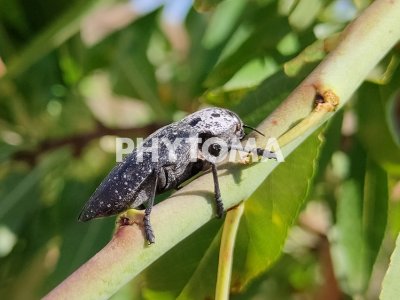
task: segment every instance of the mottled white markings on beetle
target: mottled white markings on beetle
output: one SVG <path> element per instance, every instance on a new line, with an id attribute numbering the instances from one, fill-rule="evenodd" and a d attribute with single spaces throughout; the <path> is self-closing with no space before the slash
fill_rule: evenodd
<path id="1" fill-rule="evenodd" d="M 223 215 L 224 209 L 219 186 L 216 162 L 220 161 L 226 157 L 227 152 L 233 149 L 233 145 L 245 137 L 244 128 L 252 128 L 244 124 L 234 112 L 220 108 L 207 108 L 189 115 L 180 121 L 168 125 L 158 130 L 145 139 L 137 139 L 137 149 L 133 149 L 134 145 L 133 141 L 123 138 L 117 138 L 116 143 L 117 161 L 120 162 L 101 183 L 83 209 L 79 217 L 80 221 L 87 221 L 94 218 L 118 214 L 130 207 L 135 208 L 146 203 L 145 215 L 143 220 L 145 236 L 149 243 L 153 243 L 155 239 L 150 220 L 150 215 L 154 200 L 154 196 L 169 190 L 178 188 L 183 183 L 203 170 L 211 167 L 214 183 L 216 213 L 219 218 Z M 258 155 L 270 158 L 276 158 L 275 154 L 259 148 L 251 141 L 246 143 L 245 152 L 253 152 L 254 149 Z M 277 153 L 279 158 L 283 157 L 275 139 L 267 145 Z M 242 149 L 241 145 L 237 147 Z"/>

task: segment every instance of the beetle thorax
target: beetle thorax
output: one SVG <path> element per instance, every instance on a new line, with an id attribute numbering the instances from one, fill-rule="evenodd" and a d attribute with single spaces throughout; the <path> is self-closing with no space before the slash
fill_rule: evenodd
<path id="1" fill-rule="evenodd" d="M 190 115 L 181 121 L 186 123 L 193 128 L 194 131 L 197 132 L 200 138 L 213 138 L 211 137 L 219 138 L 230 144 L 232 140 L 242 139 L 244 136 L 243 123 L 239 117 L 234 113 L 226 109 L 218 108 L 206 108 Z"/>

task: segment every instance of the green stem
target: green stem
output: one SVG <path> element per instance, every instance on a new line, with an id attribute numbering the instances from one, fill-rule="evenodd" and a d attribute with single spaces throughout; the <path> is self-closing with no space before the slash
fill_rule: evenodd
<path id="1" fill-rule="evenodd" d="M 242 202 L 238 205 L 227 212 L 224 224 L 222 235 L 219 255 L 218 274 L 217 279 L 215 299 L 218 300 L 225 300 L 229 299 L 230 284 L 234 249 L 235 241 L 240 221 L 244 211 L 244 202 Z"/>
<path id="2" fill-rule="evenodd" d="M 213 198 L 213 184 L 211 174 L 206 174 L 192 182 L 164 201 L 154 207 L 152 215 L 152 222 L 157 242 L 150 247 L 146 246 L 141 227 L 137 225 L 120 227 L 110 242 L 98 253 L 46 296 L 46 299 L 106 299 L 157 259 L 178 243 L 214 217 L 213 205 L 209 205 Z M 305 119 L 314 111 L 315 96 L 333 93 L 339 102 L 335 108 L 341 108 L 384 55 L 393 47 L 400 37 L 400 1 L 386 0 L 376 0 L 344 32 L 338 45 L 327 57 L 259 127 L 271 137 L 278 137 L 289 130 L 293 125 Z M 272 171 L 277 166 L 277 162 L 255 163 L 251 167 L 234 164 L 219 166 L 219 180 L 225 207 L 231 208 L 250 196 Z M 289 155 L 299 144 L 325 121 L 332 116 L 334 112 L 329 111 L 323 113 L 300 132 L 300 136 L 290 138 L 287 145 L 282 149 L 284 155 Z M 235 178 L 241 178 L 240 183 L 236 182 Z"/>
<path id="3" fill-rule="evenodd" d="M 318 92 L 319 101 L 323 101 L 318 103 L 314 103 L 315 107 L 312 112 L 308 115 L 298 124 L 294 127 L 289 130 L 280 137 L 278 141 L 281 147 L 286 145 L 302 135 L 308 131 L 313 129 L 317 125 L 327 116 L 332 112 L 334 112 L 339 103 L 336 95 L 331 91 L 327 91 L 322 95 Z"/>

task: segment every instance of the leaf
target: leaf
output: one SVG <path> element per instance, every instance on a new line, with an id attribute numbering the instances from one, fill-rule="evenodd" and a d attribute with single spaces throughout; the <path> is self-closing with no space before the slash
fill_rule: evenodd
<path id="1" fill-rule="evenodd" d="M 397 238 L 396 245 L 391 257 L 389 267 L 383 280 L 382 286 L 382 290 L 380 296 L 380 300 L 390 300 L 397 299 L 400 294 L 400 285 L 398 284 L 400 276 L 400 233 Z"/>
<path id="2" fill-rule="evenodd" d="M 168 120 L 169 118 L 165 108 L 160 100 L 155 73 L 155 69 L 148 58 L 147 52 L 149 48 L 151 36 L 154 34 L 154 28 L 156 24 L 156 17 L 152 14 L 142 18 L 135 22 L 134 26 L 126 28 L 119 36 L 112 36 L 107 42 L 109 47 L 113 48 L 112 56 L 110 58 L 111 68 L 111 75 L 115 83 L 113 88 L 117 94 L 122 94 L 139 99 L 148 103 L 160 120 Z"/>
<path id="3" fill-rule="evenodd" d="M 233 110 L 239 113 L 242 119 L 246 124 L 255 125 L 262 121 L 266 115 L 269 115 L 289 94 L 305 77 L 311 69 L 316 65 L 311 64 L 306 67 L 295 77 L 290 77 L 285 74 L 284 71 L 280 71 L 267 78 L 253 91 L 249 92 L 239 104 L 233 107 Z"/>
<path id="4" fill-rule="evenodd" d="M 66 229 L 60 232 L 62 238 L 61 243 L 61 247 L 59 247 L 60 255 L 56 267 L 54 271 L 45 282 L 44 292 L 47 292 L 53 288 L 62 281 L 62 279 L 69 275 L 78 267 L 87 261 L 91 257 L 95 255 L 109 240 L 112 235 L 113 225 L 115 223 L 115 219 L 111 218 L 99 220 L 86 224 L 79 223 L 76 217 L 71 219 L 71 221 Z"/>
<path id="5" fill-rule="evenodd" d="M 146 285 L 144 293 L 145 299 L 175 299 L 182 290 L 193 273 L 201 267 L 200 261 L 208 257 L 205 251 L 210 252 L 207 248 L 215 249 L 210 244 L 218 247 L 220 239 L 214 238 L 222 224 L 222 220 L 213 220 L 170 250 L 162 257 L 145 271 Z M 214 264 L 215 271 L 208 273 L 211 278 L 210 282 L 215 282 L 217 264 L 218 258 Z M 206 272 L 213 267 L 207 264 Z M 196 272 L 202 276 L 206 276 L 206 273 Z"/>
<path id="6" fill-rule="evenodd" d="M 334 259 L 337 275 L 340 280 L 341 287 L 348 293 L 353 295 L 364 293 L 368 285 L 374 263 L 382 242 L 386 226 L 387 218 L 388 196 L 387 177 L 385 172 L 375 163 L 371 160 L 366 161 L 366 154 L 360 149 L 356 147 L 350 159 L 352 163 L 351 170 L 351 177 L 343 183 L 338 196 L 337 217 L 337 222 L 335 230 L 331 238 Z"/>
<path id="7" fill-rule="evenodd" d="M 400 149 L 400 90 L 396 90 L 396 92 L 390 97 L 388 102 L 386 106 L 386 112 L 388 124 L 389 129 L 392 135 L 394 141 Z"/>
<path id="8" fill-rule="evenodd" d="M 40 163 L 40 164 L 31 171 L 26 174 L 10 173 L 6 181 L 0 187 L 0 193 L 1 197 L 0 206 L 0 221 L 6 223 L 12 224 L 17 227 L 16 224 L 20 224 L 23 218 L 19 218 L 16 219 L 12 216 L 17 214 L 21 217 L 21 214 L 28 213 L 28 210 L 33 208 L 38 202 L 38 197 L 31 197 L 31 194 L 35 195 L 38 191 L 38 186 L 40 181 L 46 172 L 47 172 L 57 164 L 59 164 L 66 160 L 69 154 L 65 151 L 61 151 L 48 156 Z"/>
<path id="9" fill-rule="evenodd" d="M 57 202 L 48 213 L 47 219 L 52 216 L 54 220 L 47 220 L 48 223 L 53 224 L 55 230 L 59 236 L 58 245 L 59 257 L 56 265 L 53 271 L 47 279 L 44 286 L 44 291 L 48 291 L 60 282 L 62 279 L 71 274 L 74 269 L 82 264 L 104 246 L 111 237 L 115 221 L 114 217 L 95 220 L 92 222 L 84 223 L 78 222 L 77 218 L 85 200 L 87 200 L 97 185 L 94 181 L 90 183 L 77 181 L 74 177 L 73 179 L 67 179 L 61 195 Z M 49 225 L 45 221 L 47 216 L 42 214 L 42 228 Z"/>
<path id="10" fill-rule="evenodd" d="M 234 267 L 232 277 L 232 289 L 236 292 L 240 291 L 254 278 L 266 270 L 277 260 L 281 253 L 289 230 L 296 218 L 309 190 L 319 156 L 319 150 L 322 144 L 318 131 L 311 136 L 282 163 L 277 168 L 245 203 L 245 211 L 239 229 L 235 251 Z"/>
<path id="11" fill-rule="evenodd" d="M 16 147 L 0 141 L 0 163 L 7 161 L 17 150 L 17 147 Z"/>
<path id="12" fill-rule="evenodd" d="M 57 151 L 46 156 L 36 167 L 25 174 L 14 170 L 8 174 L 0 186 L 0 194 L 6 194 L 1 199 L 0 205 L 2 214 L 0 222 L 9 228 L 16 236 L 17 240 L 11 252 L 4 257 L 1 257 L 0 270 L 0 281 L 8 280 L 10 284 L 8 287 L 3 287 L 13 293 L 13 285 L 24 276 L 25 271 L 32 262 L 33 264 L 38 254 L 42 253 L 48 242 L 56 233 L 56 227 L 51 213 L 51 208 L 47 207 L 43 202 L 43 193 L 48 194 L 53 187 L 41 186 L 45 174 L 51 174 L 55 169 L 64 168 L 69 158 L 69 151 Z"/>
<path id="13" fill-rule="evenodd" d="M 372 161 L 368 159 L 365 179 L 364 194 L 364 205 L 363 220 L 366 236 L 368 246 L 367 259 L 370 263 L 368 267 L 367 272 L 370 274 L 382 242 L 386 228 L 388 209 L 388 202 L 389 196 L 387 175 L 385 171 Z"/>
<path id="14" fill-rule="evenodd" d="M 215 236 L 212 242 L 203 256 L 193 274 L 186 283 L 184 288 L 177 299 L 179 300 L 194 299 L 210 299 L 214 298 L 215 285 L 217 280 L 218 260 L 218 255 L 221 235 L 220 231 L 217 236 Z"/>
<path id="15" fill-rule="evenodd" d="M 223 1 L 224 0 L 195 0 L 193 5 L 196 10 L 200 12 L 207 12 L 213 10 L 219 3 Z"/>
<path id="16" fill-rule="evenodd" d="M 330 121 L 328 121 L 327 127 L 324 133 L 325 141 L 322 147 L 318 166 L 318 170 L 315 177 L 317 181 L 321 182 L 325 182 L 326 179 L 324 175 L 325 175 L 326 169 L 332 158 L 332 156 L 340 147 L 341 137 L 342 139 L 341 129 L 343 125 L 343 111 L 338 111 L 335 115 Z"/>
<path id="17" fill-rule="evenodd" d="M 230 1 L 226 1 L 220 5 L 218 7 L 212 15 L 210 22 L 204 35 L 202 43 L 205 47 L 210 49 L 216 46 L 222 42 L 235 26 L 243 12 L 243 11 L 248 1 L 240 0 Z M 211 1 L 215 2 L 219 2 L 222 0 L 211 0 Z M 202 1 L 203 4 L 209 0 Z M 196 8 L 196 2 L 195 5 Z"/>
<path id="18" fill-rule="evenodd" d="M 220 89 L 212 90 L 206 93 L 202 98 L 208 103 L 231 109 L 239 114 L 245 123 L 251 125 L 255 125 L 262 121 L 266 115 L 269 115 L 305 77 L 315 66 L 315 64 L 306 64 L 296 76 L 289 76 L 282 70 L 280 70 L 263 80 L 257 87 L 253 87 L 241 89 L 228 90 Z"/>
<path id="19" fill-rule="evenodd" d="M 192 44 L 188 62 L 186 67 L 190 72 L 187 79 L 184 83 L 185 88 L 184 91 L 195 97 L 204 92 L 204 87 L 198 84 L 204 82 L 219 59 L 223 51 L 230 42 L 236 32 L 242 21 L 242 16 L 245 10 L 241 11 L 235 11 L 235 13 L 240 13 L 240 17 L 237 16 L 224 24 L 223 30 L 217 30 L 217 34 L 207 33 L 213 31 L 212 22 L 205 27 L 204 20 L 198 17 L 193 20 L 196 22 L 190 22 L 188 25 L 192 39 Z M 247 7 L 252 5 L 252 3 L 247 2 Z M 235 6 L 240 5 L 241 1 L 240 0 L 238 5 L 235 1 Z"/>
<path id="20" fill-rule="evenodd" d="M 255 59 L 246 63 L 223 87 L 223 88 L 228 90 L 248 87 L 255 86 L 259 85 L 266 77 L 268 77 L 277 71 L 278 68 L 275 62 L 271 59 Z"/>
<path id="21" fill-rule="evenodd" d="M 303 30 L 310 26 L 314 21 L 317 15 L 322 7 L 322 2 L 317 0 L 305 0 L 303 1 L 299 1 L 297 5 L 292 12 L 289 17 L 289 21 L 292 26 L 298 30 Z"/>
<path id="22" fill-rule="evenodd" d="M 327 43 L 333 44 L 335 42 L 331 41 L 335 38 L 331 38 L 329 41 L 319 40 L 315 41 L 315 42 L 308 46 L 299 54 L 294 58 L 284 64 L 285 73 L 292 77 L 299 73 L 301 69 L 306 65 L 310 63 L 319 61 L 325 57 L 327 50 Z"/>
<path id="23" fill-rule="evenodd" d="M 237 292 L 255 277 L 262 273 L 278 259 L 287 236 L 288 230 L 295 220 L 299 210 L 302 205 L 308 190 L 318 157 L 318 151 L 321 141 L 316 132 L 302 144 L 299 148 L 294 151 L 284 163 L 280 164 L 277 168 L 245 203 L 245 211 L 241 221 L 235 247 L 232 277 L 232 289 Z M 215 287 L 220 236 L 217 236 L 213 241 L 180 295 L 178 299 L 202 299 L 213 298 Z"/>
<path id="24" fill-rule="evenodd" d="M 244 88 L 229 90 L 222 89 L 218 89 L 212 90 L 207 92 L 203 95 L 201 100 L 211 105 L 228 108 L 229 107 L 238 105 L 242 100 L 246 94 L 247 94 L 251 91 L 256 89 L 256 87 L 250 87 L 248 88 Z"/>
<path id="25" fill-rule="evenodd" d="M 94 6 L 99 4 L 99 1 L 90 0 L 83 2 L 78 1 L 73 3 L 61 16 L 58 16 L 52 24 L 48 26 L 29 43 L 21 53 L 9 62 L 8 63 L 8 68 L 7 75 L 12 78 L 16 77 L 28 69 L 32 65 L 55 48 L 59 46 L 79 30 L 80 21 Z M 43 47 L 43 45 L 47 45 L 47 47 Z M 100 0 L 104 2 L 105 0 Z"/>
<path id="26" fill-rule="evenodd" d="M 362 101 L 357 102 L 357 110 L 359 121 L 359 135 L 361 140 L 369 155 L 387 171 L 394 174 L 400 174 L 400 149 L 399 145 L 395 143 L 386 118 L 385 105 L 387 100 L 386 95 L 388 93 L 378 86 L 370 83 L 365 83 L 359 91 L 359 97 Z"/>
<path id="27" fill-rule="evenodd" d="M 210 73 L 205 82 L 206 87 L 211 88 L 217 88 L 224 84 L 238 71 L 247 63 L 253 59 L 258 58 L 263 58 L 270 54 L 276 53 L 276 45 L 290 30 L 287 20 L 287 18 L 276 15 L 274 5 L 269 4 L 258 8 L 252 17 L 253 21 L 256 25 L 251 34 L 238 48 L 236 51 L 226 57 L 215 66 L 214 70 Z"/>

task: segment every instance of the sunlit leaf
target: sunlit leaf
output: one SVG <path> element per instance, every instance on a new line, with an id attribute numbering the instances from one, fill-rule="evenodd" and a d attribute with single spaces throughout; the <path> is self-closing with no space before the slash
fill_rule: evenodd
<path id="1" fill-rule="evenodd" d="M 242 0 L 227 1 L 227 0 L 220 4 L 213 14 L 206 32 L 205 32 L 203 41 L 202 42 L 205 48 L 212 48 L 216 46 L 223 41 L 235 25 L 242 14 L 244 8 L 246 4 L 246 1 Z M 204 0 L 202 2 L 203 7 L 207 1 L 212 1 L 219 2 L 222 0 L 208 0 L 204 1 Z M 196 2 L 201 2 L 196 0 L 195 5 L 196 8 Z"/>
<path id="2" fill-rule="evenodd" d="M 296 6 L 290 15 L 289 20 L 290 24 L 298 30 L 303 30 L 312 24 L 321 8 L 322 8 L 322 2 L 317 0 L 305 0 L 303 1 L 298 1 Z"/>
<path id="3" fill-rule="evenodd" d="M 396 299 L 400 293 L 400 285 L 398 284 L 398 280 L 400 277 L 400 235 L 399 235 L 396 242 L 396 246 L 394 251 L 391 257 L 389 268 L 387 272 L 383 281 L 382 287 L 382 291 L 380 295 L 380 299 L 385 300 L 389 300 Z"/>

